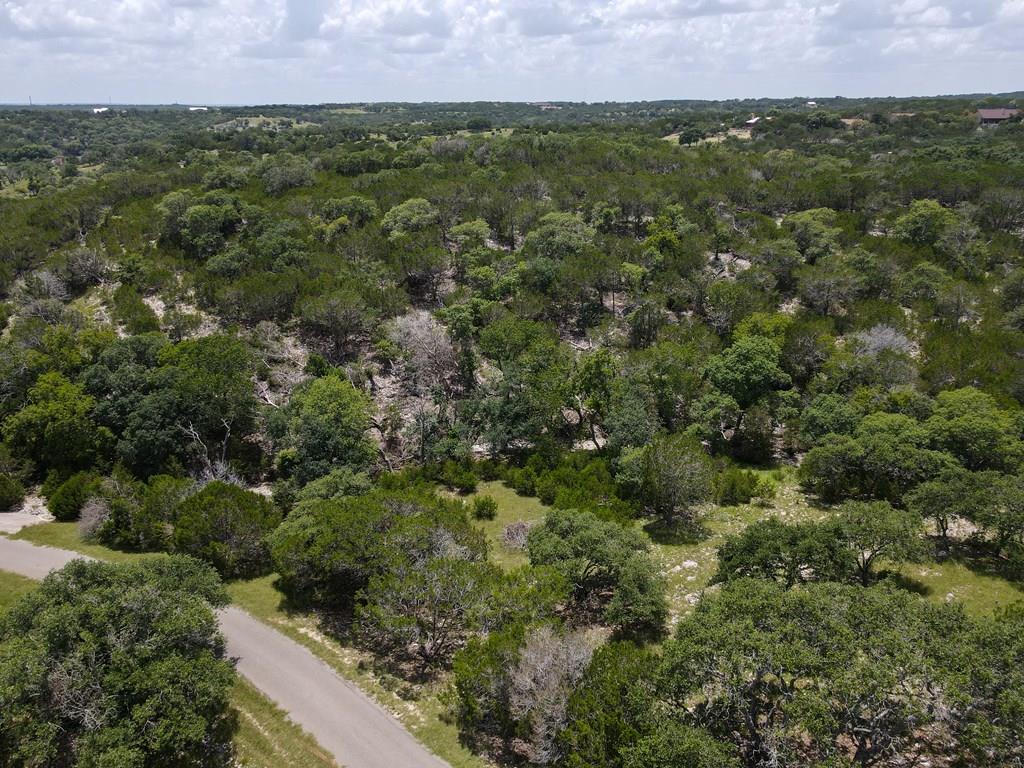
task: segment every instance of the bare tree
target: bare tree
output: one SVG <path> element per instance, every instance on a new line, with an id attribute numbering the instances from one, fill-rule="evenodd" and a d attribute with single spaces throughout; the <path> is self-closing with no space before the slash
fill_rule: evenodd
<path id="1" fill-rule="evenodd" d="M 426 310 L 415 310 L 395 319 L 389 333 L 390 339 L 404 352 L 406 381 L 407 386 L 416 394 L 440 391 L 450 395 L 450 383 L 457 369 L 457 357 L 447 330 Z"/>
<path id="2" fill-rule="evenodd" d="M 916 344 L 905 335 L 891 326 L 884 324 L 878 324 L 869 329 L 853 334 L 852 339 L 857 350 L 860 354 L 869 357 L 876 357 L 883 352 L 890 351 L 913 356 L 917 352 Z"/>
<path id="3" fill-rule="evenodd" d="M 598 642 L 594 634 L 581 631 L 561 635 L 549 625 L 541 625 L 528 635 L 510 679 L 509 706 L 514 719 L 529 723 L 529 737 L 527 743 L 516 745 L 530 762 L 543 765 L 554 763 L 560 756 L 557 736 L 565 728 L 568 699 L 587 668 Z"/>

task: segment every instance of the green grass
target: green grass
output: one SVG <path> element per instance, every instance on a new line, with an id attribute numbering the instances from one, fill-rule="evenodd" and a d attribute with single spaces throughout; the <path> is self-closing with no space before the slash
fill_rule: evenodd
<path id="1" fill-rule="evenodd" d="M 31 591 L 35 586 L 37 582 L 22 576 L 0 570 L 0 615 L 5 611 L 21 597 Z"/>
<path id="2" fill-rule="evenodd" d="M 150 554 L 118 551 L 102 545 L 88 543 L 82 540 L 76 522 L 50 522 L 29 526 L 9 537 L 13 539 L 28 541 L 35 544 L 70 550 L 98 559 L 113 562 L 127 562 L 154 556 Z"/>
<path id="3" fill-rule="evenodd" d="M 927 598 L 936 602 L 960 602 L 968 614 L 977 616 L 994 614 L 999 610 L 1024 599 L 1024 586 L 971 567 L 970 561 L 952 558 L 940 561 L 929 561 L 921 563 L 905 563 L 896 568 L 889 567 L 908 581 L 908 586 L 918 590 Z"/>
<path id="4" fill-rule="evenodd" d="M 474 521 L 477 526 L 482 529 L 488 540 L 491 560 L 502 568 L 511 569 L 528 563 L 526 552 L 507 548 L 503 542 L 503 534 L 506 526 L 515 522 L 535 523 L 541 521 L 549 508 L 536 498 L 520 496 L 511 488 L 499 481 L 487 481 L 479 484 L 475 492 L 464 497 L 468 502 L 479 496 L 490 496 L 497 502 L 497 513 L 495 519 Z"/>
<path id="5" fill-rule="evenodd" d="M 738 534 L 753 522 L 774 517 L 790 523 L 821 520 L 828 516 L 827 511 L 812 506 L 797 485 L 795 474 L 791 469 L 784 469 L 782 479 L 777 481 L 777 494 L 766 507 L 750 504 L 732 507 L 708 506 L 703 517 L 704 535 L 693 541 L 675 542 L 652 542 L 652 554 L 665 576 L 671 617 L 673 621 L 691 611 L 717 570 L 717 550 L 728 536 Z M 763 470 L 754 470 L 761 474 L 773 474 Z"/>
<path id="6" fill-rule="evenodd" d="M 707 536 L 695 542 L 679 543 L 653 543 L 652 553 L 665 575 L 671 616 L 674 621 L 690 612 L 717 569 L 717 550 L 729 535 L 739 534 L 748 524 L 774 516 L 786 522 L 821 521 L 829 516 L 830 510 L 813 506 L 799 488 L 793 470 L 786 468 L 779 484 L 777 495 L 768 506 L 708 507 L 704 521 Z M 943 560 L 903 564 L 891 570 L 902 576 L 907 586 L 936 602 L 960 601 L 967 613 L 978 616 L 993 614 L 996 610 L 1024 599 L 1024 587 L 970 565 L 968 561 L 960 559 Z"/>
<path id="7" fill-rule="evenodd" d="M 279 768 L 284 765 L 293 768 L 336 768 L 337 764 L 317 743 L 315 739 L 290 720 L 286 714 L 265 697 L 247 681 L 239 675 L 231 693 L 231 705 L 236 715 L 237 729 L 234 735 L 235 756 L 237 764 L 249 768 Z"/>

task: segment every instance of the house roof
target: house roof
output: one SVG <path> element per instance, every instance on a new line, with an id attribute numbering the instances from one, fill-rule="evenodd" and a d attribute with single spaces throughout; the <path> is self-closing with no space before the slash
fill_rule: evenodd
<path id="1" fill-rule="evenodd" d="M 1021 113 L 1019 109 L 1003 108 L 996 108 L 992 109 L 978 109 L 978 118 L 990 120 L 1003 120 L 1012 118 Z"/>

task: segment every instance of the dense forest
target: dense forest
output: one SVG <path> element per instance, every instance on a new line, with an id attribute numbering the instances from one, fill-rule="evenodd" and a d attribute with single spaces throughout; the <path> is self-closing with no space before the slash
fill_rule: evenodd
<path id="1" fill-rule="evenodd" d="M 263 590 L 334 647 L 360 655 L 359 675 L 413 709 L 430 747 L 454 764 L 632 768 L 1021 766 L 1024 755 L 1024 473 L 1024 121 L 979 126 L 976 108 L 1018 104 L 1015 96 L 924 99 L 573 104 L 370 104 L 309 107 L 0 109 L 0 511 L 41 503 L 78 545 L 133 558 L 127 565 L 69 565 L 0 616 L 0 767 L 231 765 L 230 669 L 211 609 Z"/>

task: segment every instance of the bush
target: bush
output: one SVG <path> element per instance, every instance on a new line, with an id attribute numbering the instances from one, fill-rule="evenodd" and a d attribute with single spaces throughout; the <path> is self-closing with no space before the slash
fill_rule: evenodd
<path id="1" fill-rule="evenodd" d="M 494 481 L 503 479 L 505 470 L 504 465 L 500 462 L 493 459 L 486 459 L 477 463 L 476 468 L 477 473 L 480 478 L 485 481 Z"/>
<path id="2" fill-rule="evenodd" d="M 0 511 L 7 511 L 11 510 L 22 502 L 25 493 L 24 488 L 19 481 L 7 474 L 0 474 Z"/>
<path id="3" fill-rule="evenodd" d="M 154 311 L 148 306 L 131 286 L 124 284 L 116 289 L 113 295 L 112 310 L 115 319 L 125 326 L 128 332 L 133 335 L 160 330 L 160 323 Z"/>
<path id="4" fill-rule="evenodd" d="M 481 496 L 474 499 L 472 505 L 472 513 L 474 518 L 480 520 L 494 520 L 497 514 L 497 503 L 491 496 Z"/>
<path id="5" fill-rule="evenodd" d="M 442 467 L 440 477 L 442 482 L 461 493 L 466 494 L 474 492 L 477 486 L 477 478 L 470 467 L 453 461 L 446 461 Z"/>
<path id="6" fill-rule="evenodd" d="M 101 481 L 97 475 L 87 472 L 80 472 L 73 475 L 61 484 L 48 498 L 48 508 L 51 514 L 59 521 L 70 521 L 78 519 L 81 510 L 86 501 L 98 492 Z"/>
<path id="7" fill-rule="evenodd" d="M 775 496 L 775 487 L 771 480 L 760 477 L 752 471 L 731 467 L 718 474 L 714 482 L 714 497 L 715 503 L 724 506 L 733 506 L 750 503 L 753 499 L 769 499 Z"/>
<path id="8" fill-rule="evenodd" d="M 265 573 L 269 566 L 269 556 L 264 539 L 280 522 L 280 516 L 268 500 L 259 495 L 227 483 L 214 481 L 183 502 L 178 509 L 174 533 L 174 545 L 177 551 L 193 555 L 209 562 L 225 577 L 249 577 Z"/>
<path id="9" fill-rule="evenodd" d="M 536 494 L 536 487 L 537 477 L 531 468 L 509 468 L 505 474 L 505 482 L 515 490 L 519 495 L 528 496 L 532 496 Z"/>

